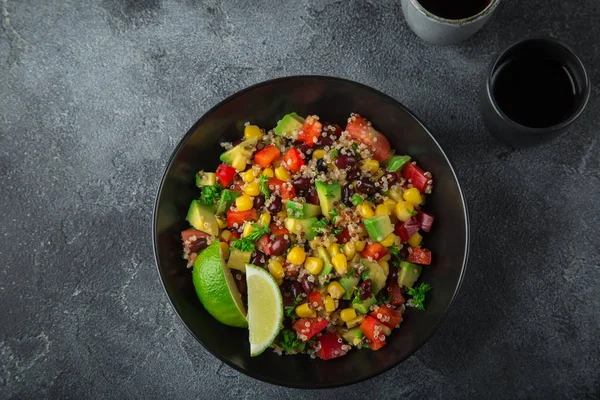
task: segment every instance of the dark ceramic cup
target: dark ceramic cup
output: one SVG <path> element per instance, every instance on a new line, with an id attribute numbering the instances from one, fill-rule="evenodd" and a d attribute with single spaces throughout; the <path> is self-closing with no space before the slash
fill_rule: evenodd
<path id="1" fill-rule="evenodd" d="M 513 45 L 503 52 L 493 64 L 487 76 L 481 95 L 481 104 L 484 123 L 488 130 L 496 137 L 506 143 L 515 147 L 528 147 L 547 142 L 564 133 L 583 111 L 588 101 L 590 93 L 590 82 L 583 63 L 571 49 L 557 40 L 549 38 L 535 38 L 521 41 Z M 572 105 L 560 122 L 544 127 L 535 127 L 523 125 L 510 118 L 501 107 L 494 92 L 494 76 L 507 61 L 519 57 L 528 57 L 528 59 L 549 60 L 556 61 L 569 71 L 575 95 Z M 536 107 L 536 104 L 531 104 L 527 107 Z M 549 80 L 548 85 L 555 84 Z"/>

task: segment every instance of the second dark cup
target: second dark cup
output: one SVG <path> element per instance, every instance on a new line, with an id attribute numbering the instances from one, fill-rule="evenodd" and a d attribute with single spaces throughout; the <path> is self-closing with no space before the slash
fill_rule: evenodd
<path id="1" fill-rule="evenodd" d="M 590 82 L 582 62 L 568 47 L 556 40 L 548 38 L 524 40 L 512 46 L 503 52 L 494 63 L 487 77 L 482 93 L 482 112 L 485 125 L 492 134 L 504 142 L 517 147 L 526 147 L 546 142 L 564 133 L 567 129 L 583 111 L 589 98 L 590 90 Z"/>

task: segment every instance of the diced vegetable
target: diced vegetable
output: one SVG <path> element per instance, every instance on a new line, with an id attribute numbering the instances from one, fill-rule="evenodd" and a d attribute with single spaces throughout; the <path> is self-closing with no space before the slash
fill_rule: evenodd
<path id="1" fill-rule="evenodd" d="M 415 164 L 409 163 L 404 168 L 402 172 L 403 176 L 416 188 L 421 192 L 425 192 L 428 185 L 429 177 L 425 176 L 425 172 L 419 167 Z"/>
<path id="2" fill-rule="evenodd" d="M 297 139 L 303 142 L 310 147 L 311 147 L 315 144 L 321 133 L 322 129 L 322 125 L 319 121 L 312 116 L 308 116 L 305 120 L 300 133 Z"/>
<path id="3" fill-rule="evenodd" d="M 256 243 L 256 249 L 260 251 L 265 254 L 269 255 L 271 254 L 271 250 L 270 248 L 271 242 L 270 238 L 268 234 L 264 234 Z"/>
<path id="4" fill-rule="evenodd" d="M 317 291 L 312 291 L 307 297 L 309 305 L 313 308 L 322 307 L 323 305 L 323 300 L 321 295 L 322 294 Z"/>
<path id="5" fill-rule="evenodd" d="M 395 233 L 399 236 L 402 242 L 407 242 L 410 237 L 420 229 L 421 225 L 415 217 L 411 217 L 410 219 L 405 222 L 396 224 Z"/>
<path id="6" fill-rule="evenodd" d="M 346 127 L 346 131 L 355 139 L 365 144 L 374 150 L 374 158 L 378 161 L 384 161 L 389 157 L 390 151 L 390 144 L 387 138 L 382 134 L 373 128 L 370 122 L 363 117 L 357 114 L 352 114 Z"/>
<path id="7" fill-rule="evenodd" d="M 300 339 L 305 342 L 309 340 L 318 333 L 327 327 L 328 323 L 324 318 L 304 318 L 300 319 L 293 324 L 293 328 L 297 333 Z"/>
<path id="8" fill-rule="evenodd" d="M 396 327 L 400 322 L 402 318 L 402 313 L 388 306 L 380 306 L 377 310 L 373 311 L 370 315 L 384 325 L 390 328 Z"/>
<path id="9" fill-rule="evenodd" d="M 279 149 L 274 145 L 270 145 L 257 152 L 254 156 L 254 162 L 262 168 L 266 168 L 273 163 L 276 159 L 280 157 L 281 153 Z"/>
<path id="10" fill-rule="evenodd" d="M 283 199 L 292 199 L 296 197 L 296 194 L 294 188 L 291 184 L 287 184 L 283 181 L 276 178 L 269 178 L 268 183 L 269 188 L 273 187 Z"/>
<path id="11" fill-rule="evenodd" d="M 232 167 L 225 164 L 220 164 L 217 169 L 215 173 L 218 180 L 223 187 L 227 187 L 237 173 L 236 169 Z"/>
<path id="12" fill-rule="evenodd" d="M 369 316 L 366 316 L 363 322 L 360 326 L 360 328 L 363 333 L 370 341 L 370 348 L 373 350 L 377 350 L 385 346 L 386 342 L 386 338 L 382 331 L 382 328 L 378 321 L 373 318 Z"/>
<path id="13" fill-rule="evenodd" d="M 408 249 L 409 253 L 406 261 L 413 263 L 424 265 L 431 265 L 431 251 L 427 249 L 423 248 L 416 247 L 412 247 Z"/>
<path id="14" fill-rule="evenodd" d="M 387 170 L 393 172 L 395 172 L 399 170 L 411 160 L 411 157 L 406 155 L 402 155 L 404 156 L 395 156 L 391 158 L 388 162 Z"/>
<path id="15" fill-rule="evenodd" d="M 251 209 L 246 211 L 235 211 L 229 210 L 227 213 L 227 222 L 228 228 L 241 227 L 244 222 L 258 219 L 258 214 L 255 209 Z"/>
<path id="16" fill-rule="evenodd" d="M 379 243 L 373 243 L 365 246 L 364 250 L 361 252 L 361 256 L 365 258 L 370 258 L 376 261 L 380 259 L 385 256 L 388 252 L 384 246 Z"/>
<path id="17" fill-rule="evenodd" d="M 387 292 L 389 297 L 390 295 L 390 304 L 395 305 L 393 306 L 398 306 L 405 303 L 405 299 L 403 295 L 400 287 L 397 281 L 392 280 L 388 283 Z"/>
<path id="18" fill-rule="evenodd" d="M 327 332 L 320 336 L 317 340 L 320 346 L 317 356 L 323 360 L 327 360 L 345 355 L 347 351 L 343 349 L 345 348 L 340 336 L 336 333 L 332 332 Z"/>
<path id="19" fill-rule="evenodd" d="M 300 152 L 294 148 L 290 148 L 283 157 L 283 163 L 290 171 L 294 172 L 298 172 L 305 163 L 302 157 Z"/>
<path id="20" fill-rule="evenodd" d="M 419 211 L 416 216 L 417 219 L 421 225 L 421 229 L 425 232 L 429 232 L 432 226 L 434 220 L 434 216 L 423 211 Z"/>

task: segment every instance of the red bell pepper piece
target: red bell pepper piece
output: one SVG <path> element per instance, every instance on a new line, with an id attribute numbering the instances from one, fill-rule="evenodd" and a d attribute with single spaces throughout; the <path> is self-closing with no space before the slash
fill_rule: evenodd
<path id="1" fill-rule="evenodd" d="M 276 225 L 278 224 L 272 223 L 269 227 L 271 231 L 272 234 L 278 237 L 281 236 L 288 234 L 289 234 L 289 231 L 284 227 Z"/>
<path id="2" fill-rule="evenodd" d="M 429 177 L 425 176 L 425 172 L 419 167 L 415 164 L 409 163 L 403 168 L 402 172 L 403 176 L 412 183 L 413 186 L 423 193 L 428 185 Z"/>
<path id="3" fill-rule="evenodd" d="M 297 333 L 300 339 L 305 342 L 309 340 L 318 333 L 327 327 L 328 323 L 325 319 L 317 317 L 318 318 L 306 318 L 300 319 L 294 323 L 292 327 Z"/>
<path id="4" fill-rule="evenodd" d="M 421 228 L 421 224 L 419 222 L 415 217 L 411 217 L 410 219 L 402 223 L 402 222 L 398 223 L 395 228 L 395 232 L 400 238 L 402 242 L 406 242 L 409 238 Z"/>
<path id="5" fill-rule="evenodd" d="M 307 295 L 307 297 L 309 306 L 314 309 L 318 307 L 322 307 L 323 305 L 323 300 L 321 295 L 318 291 L 314 291 Z M 316 307 L 315 303 L 317 303 Z"/>
<path id="6" fill-rule="evenodd" d="M 346 127 L 346 131 L 355 139 L 365 144 L 374 150 L 374 158 L 379 161 L 387 159 L 390 153 L 390 144 L 388 140 L 384 135 L 373 128 L 367 119 L 357 114 L 352 114 Z"/>
<path id="7" fill-rule="evenodd" d="M 281 156 L 281 152 L 276 146 L 271 144 L 265 148 L 257 152 L 254 156 L 254 162 L 263 168 L 266 168 L 274 161 Z"/>
<path id="8" fill-rule="evenodd" d="M 317 356 L 323 360 L 327 360 L 345 355 L 347 352 L 344 348 L 343 340 L 341 338 L 337 333 L 331 332 L 327 332 L 322 335 L 316 339 L 320 346 Z"/>
<path id="9" fill-rule="evenodd" d="M 237 170 L 234 168 L 225 164 L 220 164 L 217 169 L 215 173 L 220 183 L 224 188 L 227 187 L 237 173 Z"/>
<path id="10" fill-rule="evenodd" d="M 302 157 L 300 152 L 295 148 L 290 148 L 283 157 L 283 165 L 287 167 L 290 171 L 294 172 L 298 172 L 305 163 Z"/>
<path id="11" fill-rule="evenodd" d="M 432 226 L 434 220 L 434 216 L 425 212 L 421 211 L 420 210 L 416 216 L 417 219 L 421 225 L 421 229 L 425 232 L 429 232 Z"/>
<path id="12" fill-rule="evenodd" d="M 373 350 L 377 350 L 386 345 L 386 338 L 382 331 L 378 321 L 370 316 L 366 316 L 363 322 L 361 323 L 360 328 L 363 333 L 370 341 L 370 348 Z"/>
<path id="13" fill-rule="evenodd" d="M 321 123 L 316 119 L 312 116 L 308 116 L 305 120 L 297 139 L 303 142 L 308 146 L 311 147 L 315 144 L 321 133 L 323 127 Z"/>
<path id="14" fill-rule="evenodd" d="M 370 315 L 384 325 L 390 328 L 395 328 L 400 322 L 402 318 L 402 313 L 399 311 L 394 309 L 389 306 L 380 306 L 376 311 L 372 311 Z"/>
<path id="15" fill-rule="evenodd" d="M 387 289 L 388 296 L 390 296 L 391 300 L 390 299 L 390 304 L 397 306 L 401 305 L 405 303 L 405 299 L 403 295 L 400 287 L 396 279 L 389 281 Z"/>
<path id="16" fill-rule="evenodd" d="M 276 190 L 280 196 L 284 199 L 292 199 L 296 197 L 295 189 L 294 189 L 293 185 L 287 183 L 283 181 L 276 178 L 270 178 L 268 181 L 268 185 L 271 190 Z"/>
<path id="17" fill-rule="evenodd" d="M 237 224 L 237 227 L 241 227 L 244 222 L 257 219 L 258 214 L 256 209 L 252 209 L 245 211 L 237 211 L 227 210 L 227 220 L 228 228 L 234 228 L 234 224 Z"/>
<path id="18" fill-rule="evenodd" d="M 417 247 L 410 247 L 408 251 L 407 261 L 412 263 L 424 265 L 430 265 L 432 257 L 430 249 L 421 248 Z"/>
<path id="19" fill-rule="evenodd" d="M 365 258 L 370 258 L 376 261 L 382 258 L 388 253 L 385 247 L 379 243 L 373 243 L 371 244 L 367 244 L 361 253 L 361 256 Z"/>
<path id="20" fill-rule="evenodd" d="M 256 249 L 267 255 L 271 255 L 271 250 L 270 245 L 271 247 L 271 242 L 270 238 L 268 234 L 264 234 L 256 243 Z"/>

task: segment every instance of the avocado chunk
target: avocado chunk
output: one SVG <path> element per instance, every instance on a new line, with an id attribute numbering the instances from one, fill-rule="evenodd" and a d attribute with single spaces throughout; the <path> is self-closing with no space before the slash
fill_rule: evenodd
<path id="1" fill-rule="evenodd" d="M 320 181 L 315 182 L 317 193 L 320 203 L 322 213 L 328 220 L 332 218 L 330 211 L 335 209 L 335 202 L 340 203 L 342 196 L 341 185 L 338 183 L 327 184 L 326 182 Z"/>
<path id="2" fill-rule="evenodd" d="M 368 298 L 362 301 L 359 297 L 360 296 L 355 296 L 352 302 L 352 307 L 358 312 L 364 314 L 368 314 L 371 306 L 376 304 L 378 302 L 373 294 Z"/>
<path id="3" fill-rule="evenodd" d="M 186 219 L 194 228 L 212 235 L 218 235 L 218 227 L 217 220 L 211 208 L 202 204 L 197 200 L 193 200 L 190 205 Z"/>
<path id="4" fill-rule="evenodd" d="M 220 160 L 226 164 L 231 165 L 236 157 L 240 156 L 249 159 L 252 154 L 252 148 L 256 145 L 258 138 L 249 138 L 240 143 L 229 150 L 225 152 L 220 155 Z"/>
<path id="5" fill-rule="evenodd" d="M 251 258 L 252 252 L 250 251 L 242 251 L 236 248 L 232 248 L 229 257 L 227 266 L 231 269 L 235 269 L 243 272 L 247 271 L 245 265 L 249 263 Z"/>
<path id="6" fill-rule="evenodd" d="M 349 273 L 339 279 L 340 285 L 344 288 L 345 292 L 342 299 L 346 300 L 350 300 L 353 293 L 359 281 L 359 277 L 356 277 L 353 273 Z"/>
<path id="7" fill-rule="evenodd" d="M 379 242 L 383 240 L 394 231 L 394 227 L 388 215 L 377 215 L 375 216 L 366 218 L 363 222 L 368 233 L 371 239 L 376 242 Z"/>
<path id="8" fill-rule="evenodd" d="M 240 192 L 234 191 L 227 189 L 222 191 L 220 199 L 217 206 L 216 215 L 219 216 L 225 214 L 230 207 L 232 206 L 235 201 L 241 194 Z"/>
<path id="9" fill-rule="evenodd" d="M 361 264 L 363 264 L 366 268 L 362 275 L 362 279 L 371 279 L 372 283 L 372 293 L 375 295 L 382 289 L 384 288 L 386 283 L 387 275 L 384 270 L 377 262 L 364 259 L 361 259 Z"/>
<path id="10" fill-rule="evenodd" d="M 410 263 L 411 262 L 402 261 L 400 264 L 400 270 L 398 274 L 398 284 L 401 286 L 412 287 L 413 285 L 418 279 L 422 270 L 422 266 Z"/>
<path id="11" fill-rule="evenodd" d="M 304 233 L 303 237 L 308 240 L 312 240 L 316 235 L 316 233 L 313 227 L 319 220 L 315 217 L 302 219 L 290 218 L 286 218 L 284 221 L 284 226 L 291 232 L 297 235 Z"/>
<path id="12" fill-rule="evenodd" d="M 196 185 L 199 188 L 206 186 L 211 186 L 216 184 L 216 177 L 215 173 L 209 172 L 199 171 L 196 175 L 195 179 Z"/>
<path id="13" fill-rule="evenodd" d="M 304 119 L 294 112 L 287 114 L 279 121 L 277 125 L 274 129 L 274 132 L 278 135 L 286 137 L 291 137 L 291 134 L 295 131 L 301 129 L 304 122 Z"/>
<path id="14" fill-rule="evenodd" d="M 361 343 L 364 336 L 364 335 L 360 327 L 357 327 L 350 329 L 346 332 L 342 332 L 342 337 L 345 341 L 351 345 L 356 346 Z"/>
<path id="15" fill-rule="evenodd" d="M 387 169 L 388 171 L 395 172 L 399 170 L 411 160 L 411 157 L 406 155 L 402 155 L 404 156 L 395 156 L 391 158 L 388 162 Z"/>
<path id="16" fill-rule="evenodd" d="M 302 204 L 302 203 L 290 200 L 289 199 L 286 205 L 287 215 L 290 217 L 295 218 L 302 219 L 319 216 L 321 213 L 321 207 L 319 206 L 307 203 Z"/>
<path id="17" fill-rule="evenodd" d="M 332 266 L 330 258 L 325 248 L 321 247 L 320 246 L 317 250 L 317 252 L 318 256 L 322 259 L 323 263 L 323 267 L 322 270 L 319 275 L 324 276 L 330 274 L 332 270 Z"/>

